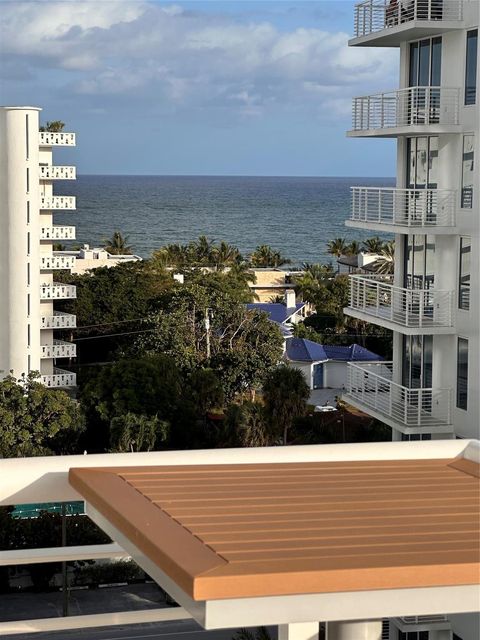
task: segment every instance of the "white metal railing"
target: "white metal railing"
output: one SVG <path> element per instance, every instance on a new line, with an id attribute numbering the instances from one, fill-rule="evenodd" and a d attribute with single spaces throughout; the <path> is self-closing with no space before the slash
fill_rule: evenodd
<path id="1" fill-rule="evenodd" d="M 408 227 L 455 227 L 457 194 L 456 190 L 433 189 L 408 189 L 365 187 L 351 187 L 351 221 L 367 223 L 375 223 Z"/>
<path id="2" fill-rule="evenodd" d="M 394 3 L 390 0 L 366 0 L 355 6 L 354 19 L 354 34 L 356 38 L 414 21 L 461 21 L 463 17 L 463 0 L 398 0 Z"/>
<path id="3" fill-rule="evenodd" d="M 40 165 L 39 170 L 39 176 L 41 180 L 60 179 L 65 180 L 69 180 L 76 179 L 76 168 L 73 166 L 71 166 Z"/>
<path id="4" fill-rule="evenodd" d="M 51 316 L 42 316 L 40 329 L 59 329 L 76 328 L 76 317 L 75 315 L 59 311 L 54 311 L 54 314 Z"/>
<path id="5" fill-rule="evenodd" d="M 71 358 L 76 356 L 76 345 L 65 341 L 55 339 L 52 344 L 45 345 L 41 345 L 41 358 Z"/>
<path id="6" fill-rule="evenodd" d="M 40 268 L 44 270 L 72 269 L 75 264 L 75 256 L 51 255 L 41 256 L 40 261 Z"/>
<path id="7" fill-rule="evenodd" d="M 459 88 L 429 87 L 412 87 L 366 96 L 357 97 L 353 99 L 353 131 L 362 131 L 419 125 L 457 125 L 459 121 L 459 110 L 460 92 Z"/>
<path id="8" fill-rule="evenodd" d="M 54 225 L 52 226 L 41 227 L 40 232 L 40 240 L 70 240 L 75 239 L 75 227 L 73 226 Z"/>
<path id="9" fill-rule="evenodd" d="M 63 132 L 39 132 L 39 146 L 75 146 L 76 142 L 76 137 L 75 133 Z"/>
<path id="10" fill-rule="evenodd" d="M 53 374 L 49 375 L 42 375 L 41 380 L 44 385 L 48 387 L 58 388 L 71 387 L 76 386 L 76 374 L 71 372 L 66 371 L 58 368 L 54 368 Z"/>
<path id="11" fill-rule="evenodd" d="M 41 196 L 40 199 L 40 210 L 76 210 L 76 200 L 75 196 Z"/>
<path id="12" fill-rule="evenodd" d="M 411 289 L 398 287 L 393 285 L 391 276 L 375 275 L 351 275 L 350 280 L 350 308 L 365 313 L 370 316 L 387 320 L 406 327 L 421 328 L 452 327 L 454 291 L 431 289 Z"/>
<path id="13" fill-rule="evenodd" d="M 348 362 L 347 373 L 347 393 L 353 400 L 406 427 L 442 427 L 451 426 L 452 390 L 447 388 L 422 388 L 414 389 L 403 386 L 392 381 L 392 363 L 388 362 L 354 364 Z"/>
<path id="14" fill-rule="evenodd" d="M 45 284 L 40 286 L 40 300 L 61 299 L 72 299 L 76 298 L 76 287 L 73 285 L 69 285 L 58 283 L 51 284 Z"/>

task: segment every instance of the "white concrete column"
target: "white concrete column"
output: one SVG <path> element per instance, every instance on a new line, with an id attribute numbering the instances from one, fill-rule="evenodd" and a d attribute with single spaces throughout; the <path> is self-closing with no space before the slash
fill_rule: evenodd
<path id="1" fill-rule="evenodd" d="M 344 622 L 342 621 L 328 622 L 327 627 L 326 640 L 381 640 L 382 632 L 382 620 L 368 620 L 366 621 L 354 621 Z"/>
<path id="2" fill-rule="evenodd" d="M 293 623 L 278 626 L 278 640 L 319 640 L 319 622 L 309 622 L 305 623 Z"/>

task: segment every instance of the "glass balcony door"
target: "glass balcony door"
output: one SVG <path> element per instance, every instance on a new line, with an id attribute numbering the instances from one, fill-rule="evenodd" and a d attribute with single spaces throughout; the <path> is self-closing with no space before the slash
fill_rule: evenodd
<path id="1" fill-rule="evenodd" d="M 408 189 L 412 190 L 409 194 L 406 204 L 408 208 L 405 213 L 410 220 L 421 219 L 425 214 L 425 223 L 436 224 L 436 213 L 432 196 L 420 194 L 419 191 L 427 189 L 432 190 L 438 188 L 438 136 L 407 138 L 407 174 L 406 185 Z M 423 209 L 426 205 L 426 215 Z"/>
<path id="2" fill-rule="evenodd" d="M 432 123 L 438 122 L 440 110 L 441 61 L 442 55 L 442 37 L 438 37 L 410 43 L 409 55 L 409 87 L 419 87 L 412 95 L 409 107 L 411 124 L 423 124 L 427 122 Z"/>

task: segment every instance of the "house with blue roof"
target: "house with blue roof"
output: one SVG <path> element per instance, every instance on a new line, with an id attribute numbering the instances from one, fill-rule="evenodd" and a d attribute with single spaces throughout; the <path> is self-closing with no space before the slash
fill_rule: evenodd
<path id="1" fill-rule="evenodd" d="M 263 303 L 259 302 L 246 304 L 247 309 L 264 312 L 268 315 L 269 319 L 282 327 L 298 323 L 305 317 L 306 302 L 296 302 L 296 298 L 294 290 L 287 290 L 285 293 L 285 302 L 273 303 Z"/>
<path id="2" fill-rule="evenodd" d="M 307 339 L 290 337 L 286 341 L 284 358 L 293 366 L 302 371 L 311 389 L 319 389 L 326 388 L 341 389 L 345 388 L 347 380 L 347 362 L 372 362 L 385 360 L 382 357 L 357 344 L 347 346 L 323 345 Z"/>

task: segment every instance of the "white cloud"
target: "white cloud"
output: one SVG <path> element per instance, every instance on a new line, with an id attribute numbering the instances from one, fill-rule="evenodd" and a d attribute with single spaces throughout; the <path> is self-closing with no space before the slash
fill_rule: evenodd
<path id="1" fill-rule="evenodd" d="M 347 47 L 348 34 L 309 28 L 280 31 L 269 22 L 239 22 L 234 17 L 187 11 L 175 4 L 165 6 L 128 0 L 45 2 L 4 3 L 0 35 L 5 61 L 16 60 L 31 73 L 41 75 L 45 67 L 67 74 L 70 89 L 99 102 L 90 106 L 97 107 L 111 95 L 134 101 L 150 97 L 159 108 L 228 109 L 243 116 L 256 116 L 273 108 L 311 108 L 318 114 L 322 105 L 330 110 L 337 108 L 342 117 L 346 103 L 359 87 L 377 90 L 391 87 L 396 69 L 396 51 L 351 49 Z"/>

